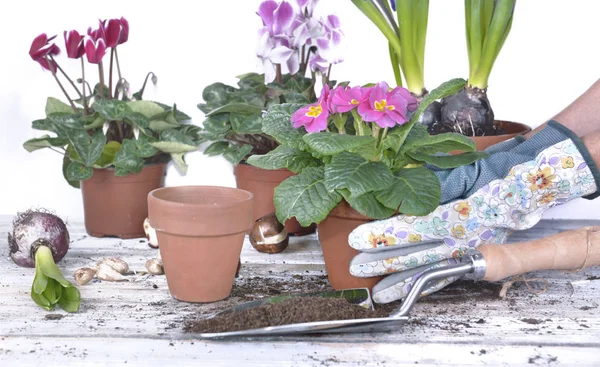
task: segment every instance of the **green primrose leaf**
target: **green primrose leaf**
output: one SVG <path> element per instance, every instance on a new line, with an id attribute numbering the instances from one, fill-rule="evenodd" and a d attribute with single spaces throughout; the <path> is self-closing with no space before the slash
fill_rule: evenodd
<path id="1" fill-rule="evenodd" d="M 423 216 L 428 214 L 434 210 L 440 203 L 441 195 L 440 185 L 436 175 L 429 169 L 422 167 L 401 169 L 397 172 L 390 186 L 376 194 L 377 200 L 390 209 L 397 210 L 402 214 L 418 216 Z"/>
<path id="2" fill-rule="evenodd" d="M 443 156 L 437 155 L 431 155 L 419 152 L 410 152 L 406 153 L 408 156 L 417 161 L 426 163 L 443 169 L 454 168 L 461 166 L 470 164 L 480 159 L 488 157 L 488 153 L 481 151 L 476 151 L 474 152 L 470 152 L 454 155 L 447 155 Z"/>
<path id="3" fill-rule="evenodd" d="M 63 147 L 68 144 L 69 141 L 65 138 L 51 137 L 46 134 L 38 138 L 30 139 L 23 143 L 23 147 L 29 152 L 32 152 L 39 149 L 50 147 Z"/>
<path id="4" fill-rule="evenodd" d="M 236 165 L 244 159 L 252 150 L 252 146 L 248 145 L 239 146 L 235 145 L 227 149 L 223 153 L 223 157 L 227 160 L 234 165 Z"/>
<path id="5" fill-rule="evenodd" d="M 441 84 L 436 88 L 431 91 L 420 103 L 417 109 L 413 114 L 410 119 L 409 124 L 415 124 L 419 119 L 421 115 L 429 105 L 433 102 L 437 100 L 454 94 L 461 90 L 466 84 L 466 80 L 461 78 L 456 78 L 445 82 Z"/>
<path id="6" fill-rule="evenodd" d="M 319 133 L 310 133 L 303 136 L 303 139 L 310 148 L 319 154 L 328 155 L 334 155 L 343 152 L 347 152 L 351 150 L 377 141 L 376 139 L 370 136 L 362 136 L 342 134 L 327 132 L 321 132 Z"/>
<path id="7" fill-rule="evenodd" d="M 336 189 L 349 189 L 353 196 L 358 197 L 368 192 L 382 190 L 386 188 L 391 184 L 393 176 L 391 171 L 383 162 L 371 162 L 357 154 L 347 152 L 343 152 L 333 156 L 331 162 L 325 166 L 325 184 L 328 190 L 332 191 Z"/>
<path id="8" fill-rule="evenodd" d="M 231 113 L 230 116 L 230 121 L 232 129 L 236 132 L 240 134 L 262 134 L 262 114 L 244 115 Z"/>
<path id="9" fill-rule="evenodd" d="M 47 100 L 45 108 L 45 112 L 46 116 L 56 113 L 73 113 L 74 111 L 72 107 L 56 98 L 52 97 L 48 97 Z"/>
<path id="10" fill-rule="evenodd" d="M 71 161 L 67 167 L 66 172 L 66 176 L 67 180 L 72 181 L 82 181 L 92 177 L 93 173 L 93 168 L 84 166 L 80 163 Z"/>
<path id="11" fill-rule="evenodd" d="M 253 155 L 248 158 L 248 163 L 254 166 L 265 169 L 270 170 L 285 168 L 293 172 L 298 173 L 308 167 L 317 167 L 321 165 L 321 162 L 309 153 L 295 148 L 283 146 L 280 146 L 264 155 Z"/>
<path id="12" fill-rule="evenodd" d="M 350 206 L 363 215 L 373 219 L 383 219 L 391 217 L 396 212 L 392 209 L 388 208 L 376 199 L 376 193 L 371 192 L 355 197 L 352 196 L 349 190 L 345 189 L 340 190 L 345 200 L 350 204 Z"/>
<path id="13" fill-rule="evenodd" d="M 326 218 L 329 213 L 341 200 L 341 195 L 334 191 L 329 191 L 325 185 L 325 179 L 323 167 L 308 167 L 299 174 L 288 178 L 275 188 L 274 197 L 274 202 L 276 210 L 276 215 L 280 222 L 284 223 L 289 218 L 295 217 L 302 226 L 308 226 L 312 223 L 319 223 Z"/>
<path id="14" fill-rule="evenodd" d="M 111 99 L 101 99 L 93 102 L 92 108 L 97 112 L 103 117 L 108 120 L 122 121 L 124 117 L 133 112 L 129 106 L 127 102 L 119 100 Z"/>
<path id="15" fill-rule="evenodd" d="M 455 133 L 446 133 L 435 135 L 429 135 L 425 126 L 421 125 L 415 125 L 407 137 L 402 148 L 403 152 L 418 151 L 433 154 L 442 152 L 443 153 L 448 153 L 454 151 L 465 151 L 470 152 L 476 149 L 474 141 L 470 138 L 461 134 Z"/>
<path id="16" fill-rule="evenodd" d="M 223 141 L 216 141 L 204 149 L 204 154 L 210 157 L 223 154 L 229 147 L 229 142 Z"/>
<path id="17" fill-rule="evenodd" d="M 415 127 L 408 123 L 406 123 L 397 127 L 396 127 L 389 131 L 387 135 L 382 144 L 384 149 L 391 149 L 396 152 L 400 151 L 408 136 L 411 130 Z"/>
<path id="18" fill-rule="evenodd" d="M 262 130 L 265 134 L 269 135 L 283 145 L 298 149 L 305 150 L 307 146 L 302 137 L 305 133 L 304 128 L 295 129 L 291 122 L 291 117 L 293 113 L 305 105 L 299 104 L 291 104 L 286 103 L 282 104 L 276 104 L 269 108 L 263 119 L 263 126 Z"/>

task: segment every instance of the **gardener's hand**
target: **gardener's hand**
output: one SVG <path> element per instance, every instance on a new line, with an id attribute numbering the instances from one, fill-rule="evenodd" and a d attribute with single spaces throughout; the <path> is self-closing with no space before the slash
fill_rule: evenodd
<path id="1" fill-rule="evenodd" d="M 506 151 L 495 153 L 479 164 L 479 171 L 469 167 L 448 171 L 446 177 L 463 177 L 469 172 L 477 172 L 477 177 L 464 177 L 458 190 L 460 199 L 442 204 L 428 216 L 418 217 L 401 215 L 390 219 L 373 222 L 359 226 L 349 235 L 349 245 L 362 252 L 351 261 L 350 273 L 358 277 L 368 277 L 390 274 L 373 287 L 373 300 L 378 303 L 385 303 L 404 298 L 420 273 L 431 268 L 448 265 L 468 250 L 487 243 L 503 243 L 512 231 L 530 228 L 538 222 L 547 209 L 574 199 L 596 193 L 600 180 L 598 169 L 580 140 L 561 125 L 552 123 L 544 131 Z M 447 279 L 429 287 L 422 295 L 437 291 L 457 279 Z M 442 182 L 443 191 L 452 189 L 450 181 Z M 518 156 L 520 160 L 529 155 L 529 159 L 516 163 Z M 503 155 L 501 160 L 493 160 L 499 155 Z"/>

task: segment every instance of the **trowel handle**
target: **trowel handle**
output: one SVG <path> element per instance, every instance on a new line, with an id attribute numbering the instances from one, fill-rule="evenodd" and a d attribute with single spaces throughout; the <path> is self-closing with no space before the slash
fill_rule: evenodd
<path id="1" fill-rule="evenodd" d="M 600 226 L 588 227 L 563 232 L 547 237 L 535 240 L 510 244 L 489 244 L 478 247 L 486 262 L 486 269 L 483 279 L 489 281 L 497 281 L 511 276 L 539 270 L 576 270 L 581 268 L 600 265 Z"/>

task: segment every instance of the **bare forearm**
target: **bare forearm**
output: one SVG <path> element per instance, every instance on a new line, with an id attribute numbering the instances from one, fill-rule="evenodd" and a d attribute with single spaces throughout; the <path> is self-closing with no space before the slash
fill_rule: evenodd
<path id="1" fill-rule="evenodd" d="M 584 136 L 592 132 L 600 130 L 600 79 L 568 106 L 552 118 L 554 120 L 567 127 L 580 137 Z M 524 136 L 527 138 L 541 130 L 546 124 L 544 124 L 535 129 Z"/>
<path id="2" fill-rule="evenodd" d="M 600 130 L 595 132 L 587 135 L 582 138 L 582 140 L 589 152 L 591 157 L 597 166 L 600 166 Z"/>

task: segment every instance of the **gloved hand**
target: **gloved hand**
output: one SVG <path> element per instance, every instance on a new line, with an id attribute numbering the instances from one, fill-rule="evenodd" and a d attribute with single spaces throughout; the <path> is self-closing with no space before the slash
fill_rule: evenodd
<path id="1" fill-rule="evenodd" d="M 368 277 L 390 274 L 373 287 L 373 300 L 378 303 L 387 303 L 404 298 L 419 275 L 430 268 L 449 265 L 467 251 L 487 243 L 504 243 L 512 231 L 530 228 L 536 224 L 547 209 L 580 197 L 593 198 L 600 183 L 600 173 L 580 139 L 562 125 L 551 121 L 546 128 L 526 141 L 515 144 L 506 150 L 501 149 L 494 152 L 487 158 L 471 165 L 449 170 L 436 171 L 442 187 L 443 197 L 451 200 L 443 203 L 429 215 L 421 217 L 400 215 L 389 219 L 371 222 L 357 227 L 348 237 L 349 245 L 361 252 L 350 263 L 350 274 L 359 277 Z M 456 278 L 443 280 L 429 287 L 422 295 L 430 294 L 454 282 Z"/>

